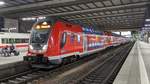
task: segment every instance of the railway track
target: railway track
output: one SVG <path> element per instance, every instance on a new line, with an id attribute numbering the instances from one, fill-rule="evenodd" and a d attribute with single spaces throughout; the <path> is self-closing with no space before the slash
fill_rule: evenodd
<path id="1" fill-rule="evenodd" d="M 42 84 L 46 84 L 46 83 L 45 81 L 49 80 L 49 79 L 54 77 L 55 76 L 63 73 L 74 68 L 83 64 L 91 60 L 95 59 L 97 55 L 103 55 L 101 54 L 109 51 L 109 49 L 107 49 L 105 50 L 100 54 L 100 53 L 93 54 L 93 55 L 86 58 L 84 58 L 78 61 L 65 65 L 60 67 L 54 68 L 50 70 L 45 71 L 38 69 L 34 69 L 30 71 L 27 71 L 23 73 L 17 74 L 13 76 L 2 79 L 0 79 L 0 84 L 39 84 L 39 82 Z M 66 83 L 80 83 L 78 82 L 72 82 L 70 79 L 69 82 L 67 81 Z M 85 79 L 81 79 L 79 80 L 75 80 L 78 81 L 83 80 Z M 105 58 L 104 56 L 103 58 Z M 54 84 L 53 82 L 52 84 Z M 49 84 L 50 82 L 48 83 Z"/>
<path id="2" fill-rule="evenodd" d="M 133 46 L 130 45 L 132 44 L 128 45 L 125 47 L 124 46 L 124 50 L 117 51 L 120 52 L 113 55 L 108 59 L 102 63 L 100 64 L 92 70 L 77 81 L 76 84 L 94 84 L 92 83 L 97 84 L 112 84 L 114 79 L 115 79 L 116 76 L 125 60 L 129 52 Z"/>
<path id="3" fill-rule="evenodd" d="M 108 81 L 112 84 L 113 80 L 116 76 L 116 75 L 118 72 L 122 64 L 125 59 L 133 44 L 127 44 L 129 45 L 121 46 L 119 48 L 113 49 L 110 51 L 107 50 L 107 52 L 110 52 L 108 53 L 103 55 L 97 54 L 98 56 L 94 59 L 90 61 L 89 62 L 79 66 L 72 70 L 68 71 L 67 71 L 64 73 L 59 75 L 54 78 L 49 78 L 49 80 L 45 82 L 42 82 L 42 84 L 94 84 L 92 83 L 97 84 L 109 84 L 109 83 L 105 83 L 108 82 Z M 117 61 L 120 59 L 116 59 L 112 61 L 112 58 L 114 58 L 114 56 L 120 56 L 122 51 L 123 53 L 124 51 L 124 56 L 122 56 L 123 58 L 122 62 L 116 64 L 117 66 L 115 69 L 109 69 L 112 67 L 116 67 L 110 63 L 113 63 L 113 61 Z M 97 70 L 101 69 L 101 71 L 97 73 L 95 74 L 94 73 L 95 77 L 91 76 L 91 79 L 88 78 L 86 81 L 86 77 L 90 74 L 92 74 L 92 73 L 97 71 Z M 99 75 L 101 75 L 101 79 L 100 76 L 99 76 L 100 79 L 97 79 L 97 82 L 91 81 L 97 78 L 97 76 L 96 75 L 99 73 Z M 104 83 L 100 82 L 100 80 L 104 82 L 106 82 Z M 108 67 L 105 66 L 112 66 L 110 67 L 106 68 Z M 105 76 L 106 71 L 107 73 Z M 131 47 L 129 47 L 130 45 Z M 106 53 L 105 51 L 104 53 Z M 119 65 L 119 68 L 118 66 Z M 69 75 L 66 75 L 67 74 Z M 90 81 L 87 81 L 88 80 Z"/>
<path id="4" fill-rule="evenodd" d="M 6 77 L 2 79 L 0 79 L 0 84 L 26 84 L 31 81 L 35 79 L 40 78 L 46 75 L 45 74 L 49 75 L 47 74 L 52 74 L 59 73 L 59 71 L 63 71 L 61 72 L 71 69 L 73 67 L 77 66 L 83 63 L 92 59 L 94 59 L 94 57 L 90 56 L 92 57 L 85 58 L 87 59 L 82 59 L 78 61 L 74 62 L 76 63 L 71 63 L 58 68 L 57 67 L 50 69 L 52 70 L 45 71 L 38 69 L 31 69 L 27 71 L 17 74 L 7 77 Z M 56 73 L 53 73 L 54 72 Z"/>

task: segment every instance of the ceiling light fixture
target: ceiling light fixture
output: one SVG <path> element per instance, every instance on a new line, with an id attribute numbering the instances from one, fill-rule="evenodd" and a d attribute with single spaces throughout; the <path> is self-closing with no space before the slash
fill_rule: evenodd
<path id="1" fill-rule="evenodd" d="M 145 21 L 149 22 L 150 20 L 150 19 L 145 19 Z"/>
<path id="2" fill-rule="evenodd" d="M 146 24 L 143 26 L 147 27 L 150 27 L 150 24 Z"/>
<path id="3" fill-rule="evenodd" d="M 5 4 L 5 2 L 1 1 L 0 2 L 0 6 Z"/>
<path id="4" fill-rule="evenodd" d="M 26 18 L 20 18 L 24 21 L 34 20 L 39 19 L 45 19 L 47 17 L 28 17 Z"/>

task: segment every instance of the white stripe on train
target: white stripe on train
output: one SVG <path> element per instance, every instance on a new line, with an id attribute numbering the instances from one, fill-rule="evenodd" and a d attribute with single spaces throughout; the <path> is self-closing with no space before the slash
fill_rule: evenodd
<path id="1" fill-rule="evenodd" d="M 102 48 L 96 49 L 95 50 L 85 51 L 83 53 L 77 52 L 75 52 L 67 54 L 55 56 L 51 56 L 47 58 L 50 60 L 53 60 L 60 59 L 74 55 L 77 55 L 82 56 L 86 54 L 88 54 L 88 55 L 96 52 L 102 50 L 104 50 L 106 47 Z"/>

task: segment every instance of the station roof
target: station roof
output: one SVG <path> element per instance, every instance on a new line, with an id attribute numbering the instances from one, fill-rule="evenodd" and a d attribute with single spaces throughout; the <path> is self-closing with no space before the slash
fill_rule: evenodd
<path id="1" fill-rule="evenodd" d="M 37 16 L 58 16 L 65 19 L 70 20 L 68 21 L 78 22 L 89 25 L 94 25 L 99 26 L 99 29 L 102 30 L 136 30 L 142 27 L 144 22 L 145 16 L 146 11 L 148 11 L 148 5 L 150 4 L 149 0 L 2 0 L 6 3 L 4 4 L 6 5 L 0 6 L 0 15 L 5 17 L 14 18 L 19 18 Z"/>

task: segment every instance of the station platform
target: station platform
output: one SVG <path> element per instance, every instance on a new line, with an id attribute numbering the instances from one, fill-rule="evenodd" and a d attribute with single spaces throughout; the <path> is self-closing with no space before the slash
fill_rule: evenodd
<path id="1" fill-rule="evenodd" d="M 127 58 L 118 74 L 113 83 L 114 84 L 150 84 L 150 80 L 149 82 L 150 78 L 150 44 L 144 43 L 146 42 L 137 41 L 134 45 L 132 49 Z"/>
<path id="2" fill-rule="evenodd" d="M 21 54 L 17 56 L 12 55 L 7 57 L 1 56 L 0 57 L 0 66 L 3 65 L 17 62 L 22 61 L 23 61 L 23 56 L 25 56 L 27 52 L 24 51 L 19 53 Z"/>

